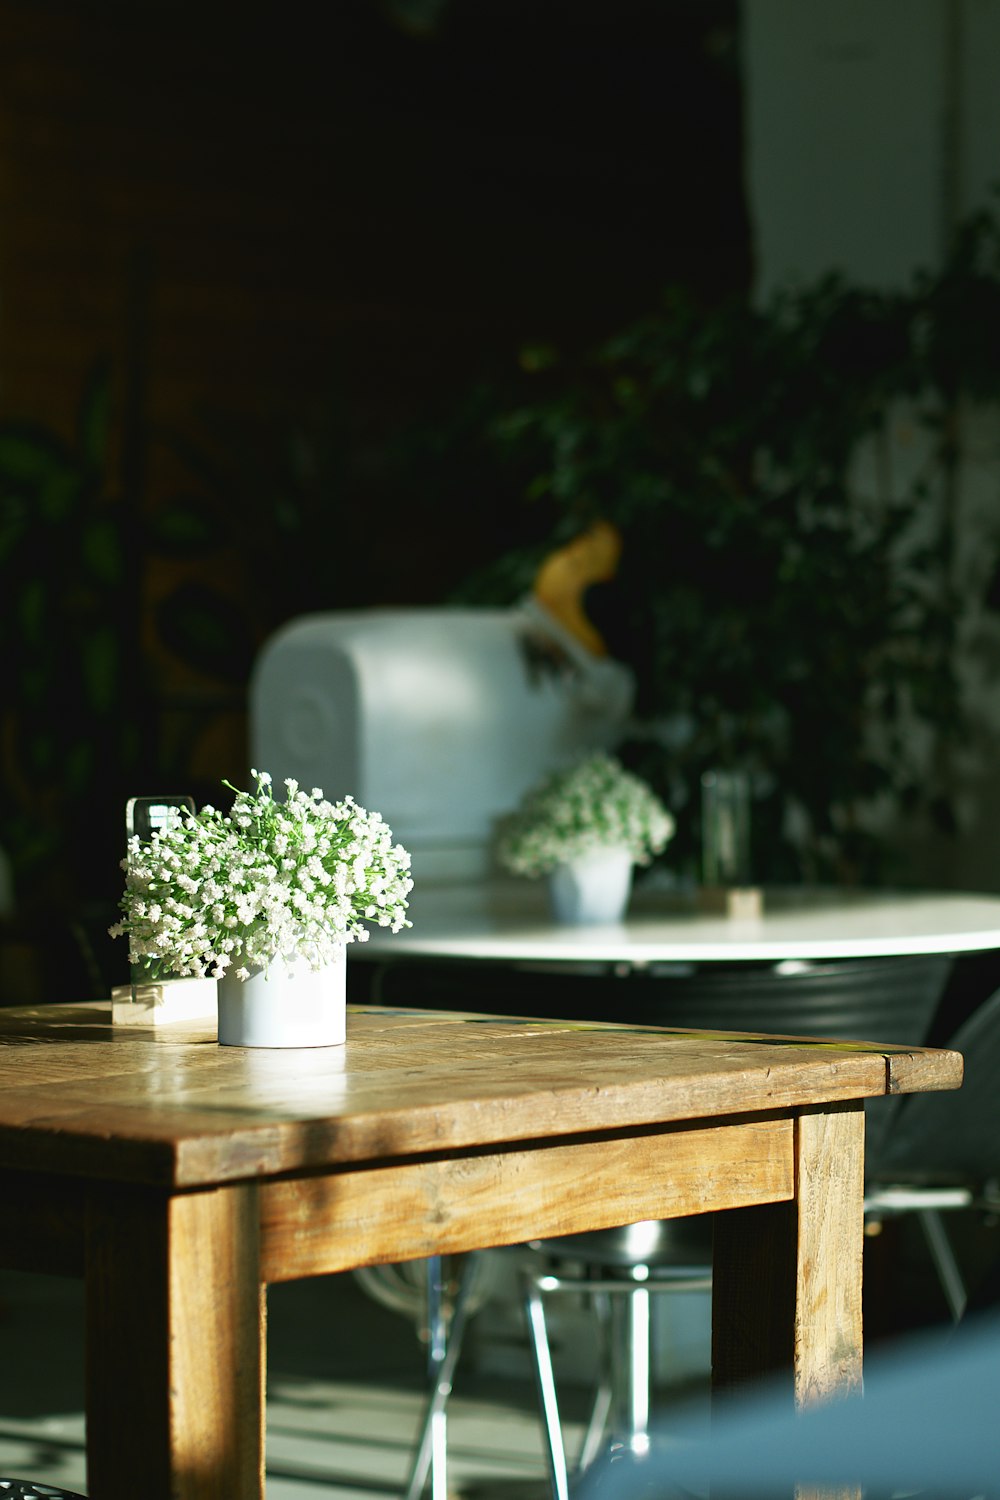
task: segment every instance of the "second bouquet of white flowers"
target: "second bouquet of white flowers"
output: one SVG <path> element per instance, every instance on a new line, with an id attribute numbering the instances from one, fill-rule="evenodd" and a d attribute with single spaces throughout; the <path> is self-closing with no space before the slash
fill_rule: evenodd
<path id="1" fill-rule="evenodd" d="M 635 864 L 648 864 L 652 856 L 662 851 L 675 831 L 673 816 L 643 779 L 626 770 L 616 758 L 598 751 L 566 769 L 552 773 L 526 795 L 520 807 L 501 826 L 498 847 L 499 862 L 512 873 L 535 878 L 603 850 L 621 849 Z"/>
<path id="2" fill-rule="evenodd" d="M 162 975 L 246 979 L 276 962 L 297 961 L 317 971 L 341 957 L 345 943 L 367 939 L 370 924 L 397 930 L 407 925 L 410 858 L 379 814 L 366 811 L 349 797 L 337 803 L 326 800 L 318 787 L 307 793 L 289 778 L 284 801 L 274 799 L 268 773 L 253 771 L 257 789 L 250 793 L 222 783 L 237 794 L 228 814 L 207 805 L 199 814 L 186 814 L 144 843 L 132 838 L 125 861 L 126 885 L 120 904 L 122 919 L 110 929 L 111 936 L 128 936 L 130 963 L 145 968 L 151 979 Z"/>

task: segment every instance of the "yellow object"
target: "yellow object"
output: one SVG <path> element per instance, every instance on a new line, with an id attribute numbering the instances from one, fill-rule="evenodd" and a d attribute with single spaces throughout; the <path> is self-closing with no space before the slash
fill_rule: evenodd
<path id="1" fill-rule="evenodd" d="M 616 574 L 622 550 L 622 539 L 617 527 L 601 519 L 571 542 L 553 553 L 544 561 L 535 578 L 533 592 L 537 601 L 594 655 L 603 656 L 608 654 L 606 643 L 584 612 L 583 599 L 587 589 L 594 584 L 610 580 Z"/>

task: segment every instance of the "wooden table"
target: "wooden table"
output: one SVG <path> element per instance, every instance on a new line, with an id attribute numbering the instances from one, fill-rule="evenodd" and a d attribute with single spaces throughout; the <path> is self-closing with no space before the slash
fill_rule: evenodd
<path id="1" fill-rule="evenodd" d="M 713 1298 L 713 1380 L 723 1387 L 785 1365 L 799 1403 L 860 1382 L 864 1099 L 885 1093 L 956 1087 L 962 1075 L 958 1054 L 922 1049 L 411 1011 L 354 1010 L 344 1048 L 274 1052 L 219 1048 L 210 1030 L 111 1028 L 105 1006 L 0 1011 L 0 1260 L 7 1268 L 83 1274 L 86 1280 L 88 1489 L 93 1500 L 123 1500 L 138 1487 L 153 1500 L 248 1500 L 263 1493 L 264 1314 L 266 1284 L 355 1267 L 711 1210 L 732 1210 L 718 1219 Z"/>

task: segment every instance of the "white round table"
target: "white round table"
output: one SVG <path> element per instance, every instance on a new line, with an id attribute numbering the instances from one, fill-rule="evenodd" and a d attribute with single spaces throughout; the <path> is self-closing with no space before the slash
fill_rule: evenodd
<path id="1" fill-rule="evenodd" d="M 940 1043 L 1000 984 L 1000 896 L 971 893 L 784 888 L 764 891 L 761 915 L 745 919 L 699 911 L 695 896 L 637 885 L 625 922 L 606 926 L 562 927 L 551 920 L 543 883 L 505 879 L 488 883 L 415 887 L 410 911 L 412 927 L 396 935 L 377 929 L 367 943 L 354 945 L 348 968 L 352 999 L 504 1014 L 812 1035 L 919 1044 Z"/>
<path id="2" fill-rule="evenodd" d="M 637 887 L 625 922 L 608 926 L 568 927 L 556 925 L 549 915 L 544 887 L 536 882 L 497 881 L 489 884 L 415 887 L 410 910 L 413 927 L 395 935 L 376 928 L 368 942 L 352 949 L 352 958 L 386 961 L 419 957 L 541 964 L 600 963 L 640 968 L 663 963 L 782 962 L 971 953 L 1000 949 L 1000 896 L 971 893 L 860 891 L 790 887 L 764 891 L 762 915 L 748 919 L 698 911 L 694 897 Z"/>

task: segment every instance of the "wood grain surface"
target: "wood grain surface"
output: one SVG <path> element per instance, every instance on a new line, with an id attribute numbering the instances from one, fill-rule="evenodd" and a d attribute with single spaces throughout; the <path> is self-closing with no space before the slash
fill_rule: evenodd
<path id="1" fill-rule="evenodd" d="M 267 1184 L 262 1190 L 261 1256 L 263 1271 L 269 1282 L 325 1273 L 366 1264 L 521 1243 L 526 1239 L 743 1206 L 752 1202 L 786 1200 L 793 1196 L 795 1177 L 793 1121 L 781 1118 L 734 1122 L 725 1129 L 678 1126 L 623 1139 L 607 1136 L 570 1143 L 452 1158 L 439 1156 L 366 1171 L 347 1171 Z"/>
<path id="2" fill-rule="evenodd" d="M 145 1494 L 180 1500 L 236 1500 L 263 1494 L 264 1292 L 259 1269 L 257 1187 L 250 1183 L 201 1192 L 171 1195 L 110 1186 L 90 1197 L 87 1228 L 86 1416 L 88 1493 L 98 1500 Z"/>
<path id="3" fill-rule="evenodd" d="M 762 1203 L 741 1212 L 720 1215 L 715 1223 L 713 1287 L 713 1380 L 718 1391 L 772 1379 L 776 1371 L 787 1370 L 796 1402 L 805 1404 L 856 1388 L 861 1380 L 864 1116 L 861 1105 L 837 1105 L 828 1110 L 803 1112 L 795 1121 L 795 1199 L 786 1203 Z"/>
<path id="4" fill-rule="evenodd" d="M 284 1050 L 220 1048 L 210 1028 L 113 1029 L 107 1005 L 0 1011 L 0 1166 L 179 1186 L 196 1186 L 501 1142 L 659 1124 L 932 1088 L 954 1088 L 961 1080 L 961 1059 L 954 1053 L 860 1043 L 556 1021 L 503 1019 L 456 1013 L 351 1009 L 346 1047 Z"/>

